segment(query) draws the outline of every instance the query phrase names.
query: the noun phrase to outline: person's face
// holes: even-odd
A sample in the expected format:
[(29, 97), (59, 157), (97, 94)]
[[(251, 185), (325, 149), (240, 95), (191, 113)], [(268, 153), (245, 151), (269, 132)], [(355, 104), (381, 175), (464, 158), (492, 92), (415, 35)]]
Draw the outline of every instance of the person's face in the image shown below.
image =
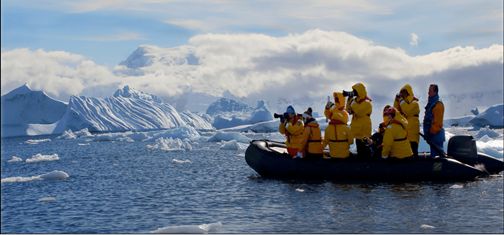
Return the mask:
[(340, 103), (339, 100), (338, 96), (335, 96), (335, 103)]
[(404, 98), (408, 97), (408, 94), (406, 90), (407, 89), (403, 89), (401, 92), (401, 93), (403, 97)]
[(389, 120), (393, 120), (394, 118), (391, 113), (390, 115), (389, 113), (388, 118)]
[(288, 114), (289, 119), (293, 119), (295, 116), (295, 114), (289, 113)]
[(434, 91), (434, 86), (430, 86), (429, 88), (428, 95), (430, 97), (432, 97), (436, 95), (438, 93)]

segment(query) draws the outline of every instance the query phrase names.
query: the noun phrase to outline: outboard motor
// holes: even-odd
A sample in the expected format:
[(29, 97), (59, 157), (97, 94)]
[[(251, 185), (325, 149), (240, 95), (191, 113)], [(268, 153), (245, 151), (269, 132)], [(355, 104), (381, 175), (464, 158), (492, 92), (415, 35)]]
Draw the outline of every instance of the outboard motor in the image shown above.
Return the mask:
[(457, 160), (463, 163), (473, 166), (475, 165), (478, 159), (478, 155), (477, 151), (476, 142), (472, 136), (468, 135), (457, 135), (459, 136), (454, 136), (449, 139), (448, 146), (448, 156), (452, 157)]

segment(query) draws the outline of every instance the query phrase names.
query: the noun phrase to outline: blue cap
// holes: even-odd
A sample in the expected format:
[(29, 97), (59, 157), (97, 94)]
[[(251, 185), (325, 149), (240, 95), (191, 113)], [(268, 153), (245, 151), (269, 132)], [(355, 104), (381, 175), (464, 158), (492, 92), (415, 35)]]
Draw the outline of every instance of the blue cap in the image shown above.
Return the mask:
[(295, 114), (295, 110), (294, 109), (292, 106), (288, 106), (287, 109), (286, 113)]

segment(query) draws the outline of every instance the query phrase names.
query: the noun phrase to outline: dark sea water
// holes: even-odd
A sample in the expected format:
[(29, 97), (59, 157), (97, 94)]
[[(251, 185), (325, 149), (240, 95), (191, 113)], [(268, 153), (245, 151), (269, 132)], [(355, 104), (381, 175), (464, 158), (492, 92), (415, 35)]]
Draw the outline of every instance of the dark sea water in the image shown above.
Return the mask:
[[(504, 233), (503, 179), (501, 175), (472, 181), (450, 182), (410, 182), (314, 181), (269, 179), (261, 177), (246, 164), (244, 157), (245, 150), (220, 150), (220, 144), (202, 141), (190, 142), (193, 148), (189, 151), (147, 151), (147, 142), (126, 142), (70, 140), (58, 140), (53, 136), (39, 137), (22, 137), (1, 139), (1, 178), (38, 176), (56, 170), (66, 172), (70, 178), (55, 180), (1, 183), (1, 233), (147, 233), (167, 226), (198, 225), (222, 222), (222, 227), (210, 233)], [(59, 160), (29, 163), (24, 161), (39, 153), (46, 155), (58, 154)], [(25, 144), (26, 139), (48, 139), (52, 141), (36, 144)], [(250, 138), (257, 139), (273, 137), (266, 134), (246, 134)], [(23, 162), (8, 162), (13, 156), (21, 157)], [(55, 201), (38, 201), (51, 196)], [(90, 143), (83, 146), (77, 144)]]

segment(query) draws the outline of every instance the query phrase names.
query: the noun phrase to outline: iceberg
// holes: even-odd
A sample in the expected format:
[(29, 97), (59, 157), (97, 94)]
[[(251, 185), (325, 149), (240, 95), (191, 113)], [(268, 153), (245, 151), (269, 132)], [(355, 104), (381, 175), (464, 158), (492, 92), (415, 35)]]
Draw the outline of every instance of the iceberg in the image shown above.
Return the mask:
[(205, 115), (207, 115), (205, 118), (189, 111), (185, 111), (181, 113), (180, 112), (180, 117), (190, 126), (195, 128), (196, 130), (203, 131), (214, 131), (215, 129), (209, 121), (209, 117), (206, 113)]
[(209, 142), (213, 142), (228, 141), (235, 140), (239, 142), (248, 143), (251, 141), (250, 139), (239, 133), (235, 132), (226, 132), (218, 131), (218, 132), (207, 140)]
[(28, 125), (32, 123), (43, 124), (47, 125), (56, 122), (62, 118), (67, 108), (67, 103), (50, 98), (47, 94), (42, 91), (32, 91), (26, 83), (20, 87), (15, 89), (1, 97), (1, 137), (24, 136), (32, 134), (28, 132)]
[(206, 112), (209, 115), (213, 117), (213, 126), (217, 129), (221, 129), (233, 127), (242, 125), (258, 123), (259, 122), (269, 121), (273, 119), (273, 117), (264, 100), (257, 101), (257, 107), (254, 109), (246, 104), (229, 99), (221, 98), (221, 99), (211, 104), (208, 108)]
[(500, 128), (504, 127), (504, 104), (498, 104), (490, 107), (483, 112), (478, 115), (470, 120), (469, 123), (476, 127), (482, 127), (489, 126), (493, 128)]

